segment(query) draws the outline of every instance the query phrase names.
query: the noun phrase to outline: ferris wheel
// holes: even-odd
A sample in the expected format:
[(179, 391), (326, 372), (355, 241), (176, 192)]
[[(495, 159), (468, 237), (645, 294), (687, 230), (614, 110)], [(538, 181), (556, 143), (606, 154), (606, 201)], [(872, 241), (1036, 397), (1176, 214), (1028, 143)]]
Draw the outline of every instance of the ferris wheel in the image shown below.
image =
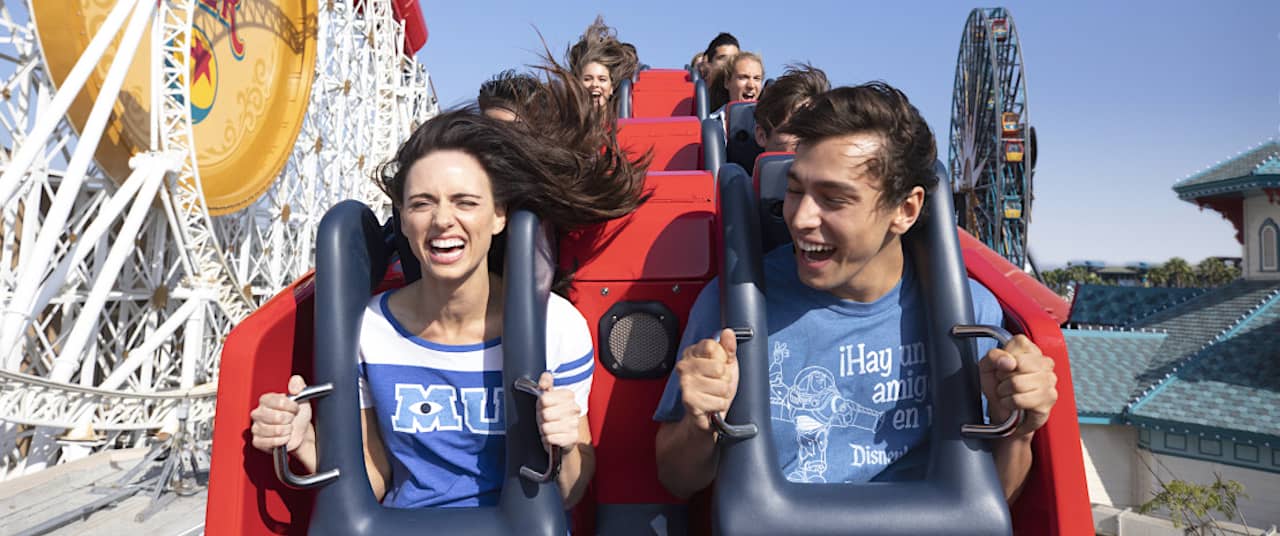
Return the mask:
[(139, 445), (155, 432), (174, 429), (183, 415), (195, 437), (208, 439), (222, 342), (238, 321), (312, 267), (315, 230), (326, 208), (346, 198), (360, 199), (386, 215), (390, 206), (370, 179), (376, 165), (392, 156), (398, 141), (438, 111), (428, 74), (406, 48), (406, 22), (389, 0), (29, 0), (5, 0), (0, 9), (0, 322), (0, 481), (102, 450)]
[(1017, 266), (1026, 269), (1030, 266), (1027, 244), (1033, 197), (1032, 179), (1035, 160), (1035, 135), (1028, 112), (1025, 74), (1018, 32), (1010, 14), (1005, 8), (979, 8), (971, 11), (963, 31), (955, 75), (949, 147), (949, 163), (958, 221), (963, 228)]

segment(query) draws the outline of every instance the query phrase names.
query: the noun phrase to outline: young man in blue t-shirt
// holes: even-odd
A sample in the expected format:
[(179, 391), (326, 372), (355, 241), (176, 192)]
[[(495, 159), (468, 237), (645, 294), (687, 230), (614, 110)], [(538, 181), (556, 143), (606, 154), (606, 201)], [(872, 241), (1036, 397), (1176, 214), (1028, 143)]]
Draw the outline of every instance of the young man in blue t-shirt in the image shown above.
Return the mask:
[[(800, 140), (789, 176), (783, 212), (793, 243), (767, 253), (764, 264), (770, 356), (769, 374), (772, 432), (783, 474), (793, 482), (861, 482), (920, 478), (924, 473), (932, 411), (925, 347), (925, 302), (900, 239), (921, 215), (927, 189), (934, 187), (935, 140), (928, 126), (901, 92), (883, 83), (839, 88), (812, 99), (782, 129)], [(674, 494), (685, 498), (713, 482), (717, 469), (716, 435), (709, 416), (728, 409), (737, 390), (736, 340), (720, 323), (718, 285), (712, 281), (696, 300), (680, 347), (684, 349), (654, 418), (662, 423), (656, 443), (660, 481)], [(1026, 410), (1026, 418), (1012, 436), (998, 441), (994, 452), (997, 469), (1008, 500), (1016, 498), (1031, 466), (1031, 437), (1045, 422), (1057, 397), (1052, 363), (1027, 338), (1019, 336), (1003, 350), (980, 344), (981, 384), (992, 422), (1003, 422), (1014, 408)], [(987, 289), (970, 281), (977, 322), (1000, 325), (1002, 318), (998, 303)]]

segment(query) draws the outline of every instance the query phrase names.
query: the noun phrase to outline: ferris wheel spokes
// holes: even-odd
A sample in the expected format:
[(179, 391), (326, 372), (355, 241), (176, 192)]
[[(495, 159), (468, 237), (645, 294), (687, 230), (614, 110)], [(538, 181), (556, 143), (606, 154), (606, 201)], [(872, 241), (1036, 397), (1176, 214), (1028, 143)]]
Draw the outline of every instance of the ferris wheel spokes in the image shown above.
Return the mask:
[[(202, 13), (193, 0), (125, 0), (104, 5), (98, 0), (83, 0), (87, 9), (99, 9), (76, 44), (61, 40), (38, 23), (59, 20), (52, 0), (38, 0), (26, 12), (0, 4), (0, 124), (2, 182), (13, 187), (0, 206), (0, 291), (4, 301), (0, 329), (8, 341), (0, 357), (0, 480), (106, 449), (139, 445), (157, 431), (175, 427), (178, 408), (190, 415), (188, 425), (208, 438), (222, 340), (241, 317), (309, 270), (314, 255), (314, 230), (323, 211), (340, 199), (356, 197), (378, 207), (388, 202), (370, 178), (376, 165), (392, 155), (396, 142), (437, 110), (427, 72), (404, 51), (404, 23), (395, 19), (387, 0), (332, 0), (311, 11), (320, 42), (304, 75), (313, 75), (298, 137), (287, 162), (263, 195), (239, 211), (210, 215), (201, 187), (200, 131), (193, 131), (190, 50)], [(150, 100), (126, 127), (151, 123), (150, 131), (129, 139), (135, 158), (122, 174), (100, 161), (110, 142), (92, 109), (129, 98)], [(111, 57), (123, 32), (133, 36), (137, 16), (151, 21), (150, 41), (139, 54), (121, 53)], [(102, 83), (120, 63), (131, 64), (123, 88)], [(42, 51), (42, 37), (59, 49)], [(120, 127), (118, 116), (108, 119), (108, 129)], [(309, 0), (289, 0), (305, 11)]]
[[(68, 381), (78, 366), (107, 299), (107, 294), (115, 285), (115, 277), (99, 277), (94, 282), (87, 299), (81, 307), (80, 313), (64, 343), (62, 351), (57, 358), (50, 379), (63, 382)], [(177, 167), (178, 158), (171, 155), (160, 155), (144, 154), (134, 158), (138, 161), (132, 180), (142, 183), (120, 230), (120, 236), (138, 236), (144, 220), (166, 175)], [(105, 274), (119, 273), (128, 254), (132, 251), (134, 245), (125, 240), (118, 240), (110, 248), (101, 271)]]
[[(27, 321), (35, 312), (30, 309), (37, 290), (47, 273), (47, 260), (52, 258), (84, 179), (107, 123), (131, 61), (130, 57), (124, 54), (117, 54), (111, 64), (99, 95), (95, 101), (85, 128), (43, 221), (31, 254), (19, 268), (18, 284), (9, 302), (4, 320), (0, 325), (0, 347), (6, 352), (16, 352), (19, 345), (15, 344), (17, 335), (26, 328)], [(134, 9), (121, 42), (121, 50), (132, 50), (138, 47), (155, 4), (146, 0), (120, 4), (132, 4)], [(23, 148), (34, 146), (32, 155), (49, 142), (47, 138), (33, 137), (25, 140)], [(6, 175), (20, 172), (16, 166), (12, 165), (6, 169)], [(54, 122), (57, 118), (46, 115), (42, 120), (47, 123)], [(94, 64), (101, 59), (102, 52), (98, 50), (98, 58), (92, 58)], [(59, 96), (73, 87), (65, 87), (59, 91)], [(6, 365), (12, 361), (7, 355)]]
[(1016, 265), (1026, 267), (1027, 231), (1031, 207), (1031, 168), (1023, 163), (1026, 145), (1030, 140), (1024, 72), (1018, 34), (1008, 11), (1003, 8), (972, 9), (963, 32), (957, 62), (953, 101), (949, 157), (959, 223), (978, 239)]
[[(100, 204), (96, 216), (85, 230), (80, 233), (71, 250), (57, 263), (49, 277), (42, 282), (34, 303), (27, 307), (27, 311), (42, 311), (47, 307), (71, 275), (72, 268), (81, 264), (99, 241), (105, 236), (109, 228), (124, 211), (129, 202), (135, 198), (144, 181), (140, 180), (127, 180), (105, 203)], [(4, 366), (5, 370), (16, 370), (22, 359), (21, 352), (10, 353)], [(35, 206), (29, 201), (27, 206)], [(18, 304), (11, 303), (11, 307)]]
[[(4, 367), (6, 389), (0, 392), (1, 419), (0, 445), (6, 477), (14, 467), (16, 442), (26, 437), (26, 456), (17, 463), (18, 474), (43, 469), (60, 453), (64, 462), (87, 450), (58, 447), (57, 430), (76, 429), (94, 420), (111, 428), (108, 410), (129, 395), (102, 390), (130, 378), (131, 369), (120, 370), (111, 355), (133, 349), (142, 358), (152, 357), (163, 345), (172, 348), (171, 332), (146, 334), (153, 329), (171, 288), (180, 282), (165, 274), (166, 245), (155, 237), (166, 232), (151, 209), (158, 193), (165, 189), (166, 178), (183, 167), (184, 154), (155, 151), (163, 139), (156, 134), (175, 124), (153, 119), (151, 149), (131, 159), (132, 173), (116, 187), (92, 164), (134, 55), (120, 52), (111, 59), (79, 136), (73, 136), (66, 125), (67, 106), (82, 90), (88, 71), (104, 62), (106, 44), (113, 42), (128, 17), (117, 51), (137, 50), (151, 21), (153, 39), (162, 33), (168, 2), (130, 1), (118, 2), (78, 60), (59, 90), (50, 100), (47, 81), (13, 77), (5, 89), (36, 87), (35, 110), (20, 96), (19, 109), (7, 108), (17, 120), (5, 122), (16, 159), (5, 163), (4, 176), (23, 200), (15, 204), (8, 194), (4, 205), (5, 231), (21, 220), (21, 237), (6, 238), (6, 313), (0, 325), (0, 362)], [(190, 296), (189, 312), (181, 321), (186, 341), (177, 384), (193, 388), (195, 371), (206, 368), (193, 360), (208, 352), (203, 306), (211, 296), (179, 291), (173, 297)], [(24, 33), (12, 42), (28, 65), (39, 65), (31, 13)], [(154, 391), (157, 374), (163, 379), (173, 372), (146, 359), (137, 388)], [(80, 401), (55, 414), (29, 403), (35, 392), (47, 393), (54, 400)], [(163, 54), (151, 54), (152, 84), (174, 78), (160, 74), (160, 63), (173, 64)], [(80, 388), (97, 389), (93, 397), (75, 396), (74, 379), (78, 372)], [(143, 250), (159, 254), (151, 264), (136, 258)], [(51, 173), (46, 166), (60, 158), (66, 170)], [(45, 70), (33, 68), (15, 71), (36, 76)], [(23, 434), (14, 424), (38, 427)], [(33, 118), (33, 131), (26, 132), (27, 118)], [(3, 17), (16, 29), (6, 7)], [(104, 375), (113, 381), (94, 385)]]
[[(141, 0), (121, 0), (110, 12), (102, 24), (101, 28), (61, 85), (53, 100), (46, 109), (48, 113), (38, 117), (34, 127), (25, 143), (18, 147), (13, 159), (7, 163), (4, 172), (0, 177), (0, 205), (8, 205), (21, 183), (22, 174), (27, 173), (35, 159), (42, 151), (74, 100), (118, 33), (129, 13), (130, 8), (134, 8), (136, 20), (138, 4), (149, 4)], [(12, 27), (12, 19), (5, 8), (5, 18)], [(23, 68), (36, 68), (33, 62)]]

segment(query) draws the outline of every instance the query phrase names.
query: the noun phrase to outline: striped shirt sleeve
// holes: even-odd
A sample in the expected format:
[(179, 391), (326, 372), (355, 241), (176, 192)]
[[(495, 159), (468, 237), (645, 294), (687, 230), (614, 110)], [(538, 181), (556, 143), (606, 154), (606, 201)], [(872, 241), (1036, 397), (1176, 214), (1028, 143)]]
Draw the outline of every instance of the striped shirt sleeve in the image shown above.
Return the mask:
[(362, 410), (366, 409), (370, 409), (374, 407), (374, 401), (368, 383), (366, 372), (366, 367), (363, 350), (358, 352), (359, 356), (358, 361), (358, 390), (360, 407)]
[(589, 397), (595, 365), (595, 354), (588, 325), (584, 317), (572, 304), (560, 297), (553, 295), (549, 301), (547, 318), (548, 368), (553, 373), (555, 389), (564, 388), (573, 391), (582, 416), (587, 415)]

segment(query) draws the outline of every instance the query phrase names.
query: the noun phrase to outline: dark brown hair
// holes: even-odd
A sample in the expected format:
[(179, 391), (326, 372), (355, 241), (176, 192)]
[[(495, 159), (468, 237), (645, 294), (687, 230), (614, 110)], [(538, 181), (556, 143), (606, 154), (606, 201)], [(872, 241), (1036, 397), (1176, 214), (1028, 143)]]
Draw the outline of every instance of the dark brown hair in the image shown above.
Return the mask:
[(852, 87), (841, 87), (813, 98), (809, 104), (800, 108), (781, 128), (781, 132), (796, 136), (801, 147), (833, 137), (864, 133), (876, 134), (881, 140), (880, 153), (866, 162), (868, 169), (882, 180), (881, 206), (890, 207), (901, 203), (917, 185), (931, 191), (938, 183), (933, 169), (937, 157), (934, 135), (918, 111), (901, 91), (883, 82), (878, 81)]
[(711, 40), (703, 54), (707, 62), (713, 62), (717, 47), (726, 45), (730, 45), (741, 48), (739, 42), (732, 34), (725, 32), (721, 32), (716, 37)]
[(806, 63), (787, 65), (784, 74), (773, 81), (762, 93), (755, 108), (754, 117), (757, 124), (769, 135), (786, 121), (794, 112), (817, 96), (830, 90), (830, 84), (824, 71)]
[(607, 68), (615, 88), (623, 80), (634, 78), (639, 66), (639, 61), (636, 48), (629, 43), (620, 42), (617, 38), (615, 29), (606, 25), (602, 16), (598, 16), (595, 20), (583, 33), (578, 42), (571, 46), (566, 55), (567, 64), (575, 76), (580, 76), (588, 63), (599, 63)]
[(518, 73), (514, 70), (510, 69), (501, 72), (483, 83), (480, 88), (477, 99), (477, 103), (481, 111), (497, 108), (507, 109), (522, 119), (526, 115), (542, 86), (536, 77), (527, 73)]
[[(398, 209), (402, 204), (407, 173), (414, 163), (437, 150), (459, 150), (475, 158), (490, 178), (495, 201), (509, 211), (528, 209), (561, 232), (623, 216), (636, 209), (646, 199), (642, 189), (650, 155), (629, 160), (618, 144), (615, 133), (605, 117), (608, 112), (591, 106), (587, 92), (567, 71), (549, 59), (547, 65), (538, 67), (546, 75), (532, 105), (525, 110), (524, 123), (507, 123), (484, 116), (473, 106), (444, 112), (421, 125), (399, 149), (393, 160), (379, 167), (378, 184)], [(497, 236), (490, 248), (490, 270), (501, 274), (504, 234)], [(567, 275), (558, 273), (556, 288), (562, 288)]]
[(729, 94), (728, 90), (725, 86), (725, 81), (728, 76), (723, 69), (717, 68), (708, 62), (713, 67), (708, 69), (705, 79), (709, 97), (709, 106), (712, 111), (718, 110), (729, 102)]

